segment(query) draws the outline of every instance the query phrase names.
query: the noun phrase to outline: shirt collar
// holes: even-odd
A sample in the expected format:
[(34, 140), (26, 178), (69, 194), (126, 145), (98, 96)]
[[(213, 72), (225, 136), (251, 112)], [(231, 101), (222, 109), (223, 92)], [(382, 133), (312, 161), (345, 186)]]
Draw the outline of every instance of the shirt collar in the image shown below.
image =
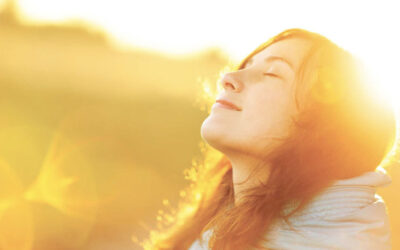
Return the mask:
[[(373, 203), (380, 197), (376, 196), (376, 189), (379, 187), (383, 187), (388, 185), (391, 183), (391, 179), (384, 169), (379, 167), (374, 171), (370, 171), (358, 176), (351, 178), (338, 180), (313, 197), (303, 210), (292, 216), (299, 220), (307, 220), (311, 218), (318, 218), (335, 215), (345, 214)], [(297, 207), (299, 203), (294, 201), (284, 205), (283, 212), (285, 215)]]

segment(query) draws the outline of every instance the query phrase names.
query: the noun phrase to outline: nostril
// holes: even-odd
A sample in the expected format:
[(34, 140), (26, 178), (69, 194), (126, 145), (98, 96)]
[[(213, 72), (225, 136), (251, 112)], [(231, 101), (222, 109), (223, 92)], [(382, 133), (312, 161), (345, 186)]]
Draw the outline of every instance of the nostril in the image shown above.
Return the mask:
[(241, 87), (241, 86), (240, 82), (235, 79), (235, 77), (232, 72), (230, 73), (225, 74), (223, 78), (222, 79), (222, 84), (223, 88), (228, 89), (235, 91), (240, 91)]
[(224, 83), (229, 86), (233, 89), (235, 89), (235, 87), (232, 83), (228, 82)]

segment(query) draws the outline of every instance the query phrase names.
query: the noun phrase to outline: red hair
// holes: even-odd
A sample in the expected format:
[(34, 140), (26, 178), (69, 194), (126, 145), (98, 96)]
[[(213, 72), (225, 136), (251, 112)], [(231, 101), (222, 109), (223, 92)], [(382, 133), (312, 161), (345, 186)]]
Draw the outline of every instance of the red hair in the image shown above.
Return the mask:
[[(186, 190), (187, 195), (181, 202), (173, 224), (168, 228), (156, 235), (144, 245), (150, 249), (188, 249), (193, 242), (201, 237), (206, 230), (213, 229), (208, 245), (210, 249), (248, 249), (253, 248), (262, 249), (269, 230), (274, 222), (279, 219), (287, 219), (303, 208), (319, 192), (336, 180), (354, 177), (366, 172), (376, 170), (394, 144), (396, 130), (395, 115), (389, 105), (378, 98), (369, 89), (360, 66), (352, 55), (322, 36), (302, 29), (289, 29), (280, 33), (261, 45), (243, 60), (238, 69), (243, 68), (248, 59), (275, 42), (293, 37), (308, 39), (312, 43), (312, 47), (305, 58), (297, 74), (296, 91), (296, 102), (301, 113), (292, 119), (294, 125), (290, 135), (264, 160), (272, 166), (268, 182), (245, 191), (242, 202), (235, 206), (234, 201), (231, 164), (226, 156), (222, 156), (215, 165), (211, 165), (206, 161), (192, 170), (193, 181)], [(283, 214), (284, 206), (293, 201), (298, 201), (299, 206), (289, 214)], [(311, 87), (305, 91), (306, 82)]]

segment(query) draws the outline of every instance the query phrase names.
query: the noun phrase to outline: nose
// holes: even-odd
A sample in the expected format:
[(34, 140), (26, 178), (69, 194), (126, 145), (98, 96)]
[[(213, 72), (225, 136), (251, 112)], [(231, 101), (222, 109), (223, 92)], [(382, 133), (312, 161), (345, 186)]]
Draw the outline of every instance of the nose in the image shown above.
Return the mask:
[(234, 72), (229, 72), (231, 73), (227, 73), (222, 77), (221, 81), (222, 87), (226, 90), (230, 90), (232, 91), (237, 92), (241, 91), (242, 87), (243, 87), (241, 81), (235, 76)]

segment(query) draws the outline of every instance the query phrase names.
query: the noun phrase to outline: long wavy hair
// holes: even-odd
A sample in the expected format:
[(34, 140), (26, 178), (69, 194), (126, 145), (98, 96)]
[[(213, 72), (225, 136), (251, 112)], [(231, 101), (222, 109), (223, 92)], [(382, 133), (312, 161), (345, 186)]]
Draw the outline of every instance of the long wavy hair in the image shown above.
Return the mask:
[[(268, 181), (262, 185), (246, 190), (243, 200), (240, 204), (234, 206), (234, 198), (231, 163), (225, 155), (217, 154), (210, 148), (204, 147), (204, 160), (186, 171), (187, 176), (191, 181), (187, 188), (181, 192), (183, 196), (175, 213), (159, 215), (161, 219), (170, 221), (161, 229), (152, 231), (148, 240), (143, 245), (145, 249), (188, 249), (197, 238), (203, 243), (203, 234), (208, 230), (212, 231), (208, 244), (209, 249), (223, 250), (228, 249), (265, 249), (266, 236), (275, 221), (281, 219), (286, 220), (304, 208), (312, 198), (336, 180), (354, 177), (369, 171), (373, 171), (380, 165), (393, 147), (396, 135), (396, 123), (394, 111), (389, 104), (377, 96), (372, 90), (362, 68), (356, 58), (321, 35), (302, 29), (288, 29), (278, 34), (259, 46), (240, 63), (237, 69), (242, 69), (249, 58), (276, 42), (290, 38), (303, 38), (309, 40), (312, 45), (301, 64), (296, 76), (296, 103), (300, 111), (296, 117), (292, 117), (293, 129), (288, 137), (265, 159), (272, 166)], [(284, 213), (285, 206), (296, 200), (298, 206), (289, 213)]]

